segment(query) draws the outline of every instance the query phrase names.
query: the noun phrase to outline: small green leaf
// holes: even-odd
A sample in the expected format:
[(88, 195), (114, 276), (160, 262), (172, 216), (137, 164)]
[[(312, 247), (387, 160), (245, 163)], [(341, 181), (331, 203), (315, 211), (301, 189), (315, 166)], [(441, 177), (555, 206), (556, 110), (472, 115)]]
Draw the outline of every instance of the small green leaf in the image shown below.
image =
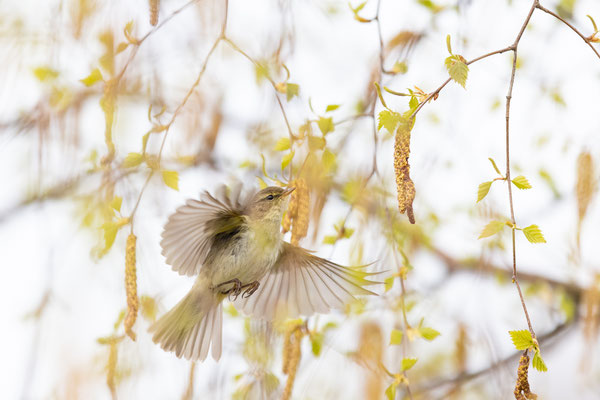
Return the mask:
[(449, 33), (446, 38), (446, 42), (448, 51), (452, 56), (453, 52), (452, 54), (451, 42), (451, 37)]
[(419, 106), (419, 102), (416, 96), (412, 95), (414, 96), (410, 96), (409, 105), (410, 110), (414, 110)]
[(478, 239), (480, 239), (492, 236), (498, 233), (502, 230), (505, 225), (505, 222), (501, 221), (494, 221), (496, 220), (489, 222), (484, 228), (480, 235), (479, 235)]
[(517, 350), (525, 350), (533, 346), (534, 344), (531, 334), (528, 330), (517, 330), (515, 331), (509, 331), (510, 336), (512, 341), (514, 345)]
[(163, 170), (162, 173), (162, 177), (165, 184), (169, 187), (177, 191), (178, 191), (178, 175), (177, 171), (173, 171)]
[(400, 62), (396, 61), (393, 66), (391, 71), (395, 74), (404, 74), (408, 71), (408, 67), (405, 61)]
[(546, 241), (540, 229), (537, 225), (533, 224), (525, 228), (523, 228), (523, 232), (528, 241), (532, 243), (546, 243)]
[(536, 351), (534, 355), (532, 362), (532, 367), (541, 372), (545, 372), (547, 371), (547, 367), (542, 359), (539, 351)]
[(324, 337), (323, 333), (318, 332), (310, 335), (312, 353), (316, 356), (318, 357), (321, 353)]
[(291, 145), (291, 142), (289, 137), (283, 137), (278, 140), (273, 149), (273, 150), (278, 151), (284, 151), (290, 149)]
[(484, 199), (487, 195), (490, 189), (493, 182), (494, 181), (488, 181), (480, 184), (478, 188), (477, 201), (478, 202)]
[(325, 112), (328, 112), (337, 110), (340, 106), (339, 104), (330, 104), (332, 105), (327, 105)]
[(299, 95), (299, 85), (297, 84), (291, 83), (287, 83), (286, 86), (286, 98), (288, 102), (294, 97)]
[(336, 155), (328, 149), (326, 147), (323, 151), (322, 158), (322, 165), (324, 169), (327, 173), (334, 171), (336, 167), (337, 163), (336, 159)]
[(118, 54), (124, 51), (129, 45), (130, 44), (126, 42), (122, 42), (117, 46), (116, 53), (117, 54)]
[(488, 159), (491, 163), (494, 169), (498, 174), (502, 176), (502, 175), (494, 160), (492, 158), (488, 158)]
[(466, 83), (468, 76), (469, 69), (464, 58), (459, 55), (453, 55), (448, 57), (445, 61), (445, 65), (451, 78), (460, 85), (464, 88), (466, 88)]
[(590, 20), (593, 26), (595, 34), (597, 31), (598, 33), (598, 29), (596, 23), (593, 18), (589, 15), (586, 15)]
[(334, 131), (334, 126), (333, 121), (331, 117), (320, 117), (317, 123), (318, 126), (323, 135), (325, 135), (330, 132)]
[(379, 113), (378, 118), (378, 130), (381, 130), (382, 127), (386, 129), (389, 133), (394, 134), (397, 126), (402, 121), (402, 117), (399, 113), (392, 111), (388, 110), (384, 110)]
[(293, 158), (295, 153), (294, 151), (291, 151), (282, 158), (281, 168), (284, 169), (289, 165)]
[(115, 210), (119, 212), (120, 212), (121, 207), (122, 203), (122, 197), (118, 196), (114, 196), (113, 200), (111, 201), (110, 206)]
[(418, 329), (422, 337), (427, 340), (430, 341), (434, 340), (436, 337), (440, 335), (440, 333), (436, 330), (432, 328), (428, 327), (422, 327)]
[(401, 367), (402, 371), (406, 371), (410, 369), (416, 364), (417, 360), (417, 358), (403, 358), (402, 361)]
[(103, 80), (102, 74), (98, 68), (95, 68), (87, 77), (80, 80), (83, 84), (89, 87), (102, 80)]
[(123, 168), (128, 168), (135, 167), (142, 163), (144, 159), (144, 157), (141, 153), (132, 152), (127, 155), (122, 164)]
[(324, 237), (323, 244), (328, 244), (332, 245), (336, 243), (338, 239), (338, 236), (336, 235), (328, 235)]
[(395, 281), (395, 277), (393, 276), (392, 276), (385, 279), (384, 284), (385, 292), (387, 292), (392, 289)]
[(40, 82), (44, 82), (51, 81), (55, 79), (59, 76), (59, 72), (49, 67), (38, 67), (33, 70), (33, 72), (35, 76)]
[(396, 383), (394, 382), (389, 386), (388, 386), (385, 392), (385, 393), (387, 400), (395, 400), (396, 394)]
[(317, 150), (322, 150), (326, 145), (326, 141), (324, 138), (316, 136), (311, 135), (309, 136), (308, 137), (308, 142), (310, 150), (314, 151)]
[(403, 332), (402, 331), (397, 329), (393, 329), (391, 332), (390, 339), (390, 345), (397, 345), (401, 344), (403, 336)]
[(520, 175), (511, 180), (513, 181), (512, 182), (517, 188), (522, 190), (527, 189), (531, 189), (532, 187), (525, 176)]
[(105, 245), (103, 250), (101, 252), (102, 255), (106, 254), (111, 248), (114, 243), (119, 227), (118, 223), (112, 222), (108, 222), (102, 225), (102, 226)]

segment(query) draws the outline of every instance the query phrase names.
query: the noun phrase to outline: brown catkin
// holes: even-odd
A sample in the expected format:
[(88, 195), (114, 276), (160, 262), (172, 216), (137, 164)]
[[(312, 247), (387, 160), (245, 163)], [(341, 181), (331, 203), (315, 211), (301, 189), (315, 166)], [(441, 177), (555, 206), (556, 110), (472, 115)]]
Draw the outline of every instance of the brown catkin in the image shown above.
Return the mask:
[(284, 359), (283, 372), (288, 375), (288, 377), (281, 399), (284, 400), (290, 400), (297, 370), (301, 356), (301, 343), (304, 333), (301, 326), (295, 326), (286, 332), (286, 340), (284, 344)]
[(415, 189), (414, 184), (410, 177), (410, 166), (408, 161), (410, 153), (410, 137), (413, 120), (402, 121), (396, 132), (394, 151), (394, 165), (397, 188), (398, 196), (398, 202), (400, 213), (406, 213), (411, 224), (415, 223), (414, 215), (412, 206), (415, 196)]
[(367, 322), (361, 326), (359, 339), (358, 354), (360, 361), (365, 363), (369, 370), (366, 377), (365, 390), (365, 394), (364, 398), (370, 400), (378, 400), (383, 398), (383, 375), (380, 370), (379, 366), (381, 365), (383, 356), (383, 337), (380, 326), (374, 322)]
[(588, 207), (591, 201), (596, 188), (596, 183), (594, 177), (594, 165), (592, 157), (589, 152), (584, 151), (579, 154), (577, 161), (577, 171), (576, 194), (579, 221), (583, 220), (587, 212)]
[(521, 356), (519, 363), (517, 380), (514, 392), (515, 399), (520, 400), (526, 400), (537, 399), (537, 395), (531, 392), (528, 380), (528, 368), (530, 359), (526, 350)]
[(302, 177), (296, 181), (297, 203), (297, 207), (296, 214), (293, 221), (291, 243), (298, 246), (300, 239), (301, 239), (307, 236), (309, 223), (309, 216), (310, 194), (306, 182)]
[(151, 26), (156, 26), (158, 22), (158, 16), (159, 12), (160, 0), (149, 0), (150, 21)]
[(290, 195), (290, 199), (286, 213), (283, 219), (282, 224), (283, 233), (290, 231), (293, 219), (296, 217), (298, 208), (298, 191), (296, 185), (296, 181), (292, 181), (289, 186), (292, 187), (296, 187), (296, 190)]
[(136, 256), (136, 236), (132, 233), (127, 237), (126, 252), (125, 285), (127, 298), (127, 315), (124, 322), (125, 332), (132, 340), (136, 341), (136, 336), (132, 329), (137, 317), (139, 302), (137, 294)]
[(116, 400), (116, 379), (115, 381), (116, 373), (116, 368), (118, 357), (118, 347), (117, 349), (118, 340), (113, 338), (109, 344), (109, 356), (107, 364), (107, 373), (106, 382), (109, 389), (111, 393), (111, 397)]

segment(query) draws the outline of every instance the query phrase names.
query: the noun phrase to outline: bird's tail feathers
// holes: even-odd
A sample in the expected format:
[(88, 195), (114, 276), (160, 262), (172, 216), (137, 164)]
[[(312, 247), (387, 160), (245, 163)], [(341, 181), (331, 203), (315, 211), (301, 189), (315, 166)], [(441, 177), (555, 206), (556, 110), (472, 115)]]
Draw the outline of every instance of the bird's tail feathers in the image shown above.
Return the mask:
[(189, 360), (196, 361), (205, 361), (212, 343), (212, 357), (216, 360), (220, 359), (222, 346), (222, 312), (221, 299), (207, 285), (200, 280), (181, 301), (151, 326), (149, 331), (153, 333), (153, 341), (161, 346), (164, 350), (174, 352), (177, 357), (184, 357)]

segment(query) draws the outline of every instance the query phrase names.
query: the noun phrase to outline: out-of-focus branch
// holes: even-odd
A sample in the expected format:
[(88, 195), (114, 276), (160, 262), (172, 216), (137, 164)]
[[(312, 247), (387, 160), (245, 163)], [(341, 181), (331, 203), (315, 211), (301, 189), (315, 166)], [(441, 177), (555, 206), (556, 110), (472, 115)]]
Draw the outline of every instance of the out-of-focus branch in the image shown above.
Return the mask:
[[(482, 376), (495, 371), (499, 368), (508, 364), (512, 364), (517, 361), (522, 353), (522, 351), (517, 351), (495, 362), (484, 368), (471, 372), (462, 373), (455, 376), (438, 380), (434, 380), (422, 385), (413, 385), (413, 394), (418, 397), (429, 393), (435, 390), (441, 389), (446, 386), (456, 387)], [(560, 334), (565, 333), (568, 328), (574, 326), (574, 322), (578, 319), (574, 318), (556, 326), (553, 330), (538, 337), (540, 344), (544, 344), (546, 349), (559, 342), (551, 339), (556, 339)], [(435, 398), (428, 394), (427, 398)], [(444, 395), (439, 398), (446, 398)]]

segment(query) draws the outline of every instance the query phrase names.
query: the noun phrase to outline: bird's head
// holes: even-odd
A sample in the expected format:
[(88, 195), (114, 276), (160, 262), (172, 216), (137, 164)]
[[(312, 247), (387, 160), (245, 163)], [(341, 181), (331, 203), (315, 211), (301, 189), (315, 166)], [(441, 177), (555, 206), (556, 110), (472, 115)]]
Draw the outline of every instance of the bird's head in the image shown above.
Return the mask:
[(284, 188), (272, 186), (263, 189), (253, 196), (247, 207), (247, 214), (252, 221), (277, 224), (277, 228), (281, 222), (283, 214), (287, 207), (289, 196), (294, 190), (296, 188)]

